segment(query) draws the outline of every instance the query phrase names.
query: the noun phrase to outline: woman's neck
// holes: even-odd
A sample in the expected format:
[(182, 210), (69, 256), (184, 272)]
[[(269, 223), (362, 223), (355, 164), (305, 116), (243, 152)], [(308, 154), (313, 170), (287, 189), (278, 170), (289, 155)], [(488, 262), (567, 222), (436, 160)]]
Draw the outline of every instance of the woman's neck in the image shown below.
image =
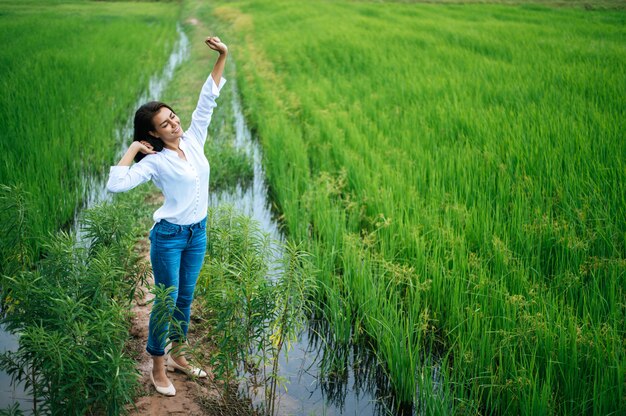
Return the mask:
[(179, 137), (174, 143), (164, 142), (164, 147), (171, 150), (176, 151), (179, 149), (180, 139)]

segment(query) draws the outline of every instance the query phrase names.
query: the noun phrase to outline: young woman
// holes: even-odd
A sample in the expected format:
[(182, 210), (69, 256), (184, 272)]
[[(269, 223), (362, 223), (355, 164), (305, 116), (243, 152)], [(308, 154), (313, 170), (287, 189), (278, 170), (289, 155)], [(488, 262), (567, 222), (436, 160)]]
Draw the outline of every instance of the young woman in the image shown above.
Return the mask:
[[(186, 132), (182, 129), (179, 118), (169, 105), (159, 102), (150, 102), (143, 105), (135, 112), (134, 125), (134, 141), (117, 165), (111, 167), (107, 188), (110, 192), (124, 192), (150, 180), (161, 190), (166, 202), (152, 215), (155, 223), (150, 233), (151, 248), (150, 255), (155, 284), (173, 288), (171, 295), (176, 308), (169, 313), (175, 325), (168, 325), (169, 319), (163, 319), (155, 314), (155, 310), (163, 309), (155, 302), (150, 318), (148, 340), (146, 350), (152, 355), (153, 367), (150, 375), (152, 382), (159, 393), (170, 396), (174, 396), (176, 391), (165, 372), (178, 370), (199, 377), (207, 377), (206, 373), (200, 369), (191, 367), (185, 358), (182, 346), (186, 338), (194, 289), (204, 258), (206, 246), (206, 219), (208, 204), (208, 186), (210, 167), (203, 150), (207, 135), (207, 129), (221, 89), (226, 81), (222, 76), (228, 50), (226, 45), (217, 37), (208, 37), (204, 43), (220, 54), (210, 75), (202, 88), (198, 104), (192, 115), (192, 121)], [(168, 337), (172, 344), (169, 356), (165, 363), (165, 349)], [(131, 166), (134, 159), (137, 163)]]

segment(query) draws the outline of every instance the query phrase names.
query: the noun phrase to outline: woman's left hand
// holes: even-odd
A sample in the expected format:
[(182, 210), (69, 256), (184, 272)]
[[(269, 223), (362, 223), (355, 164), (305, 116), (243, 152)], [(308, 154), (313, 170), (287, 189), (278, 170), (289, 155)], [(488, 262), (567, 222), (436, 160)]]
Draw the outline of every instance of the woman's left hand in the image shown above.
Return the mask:
[(227, 46), (216, 36), (211, 36), (213, 37), (207, 37), (205, 41), (206, 44), (212, 49), (217, 51), (222, 55), (227, 54), (228, 50)]

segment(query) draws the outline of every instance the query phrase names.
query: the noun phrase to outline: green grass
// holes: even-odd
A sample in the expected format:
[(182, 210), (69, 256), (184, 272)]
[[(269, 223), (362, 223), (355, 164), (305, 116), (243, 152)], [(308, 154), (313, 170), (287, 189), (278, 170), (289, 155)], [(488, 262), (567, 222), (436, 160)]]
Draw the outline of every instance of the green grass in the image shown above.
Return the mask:
[(133, 114), (136, 99), (147, 84), (150, 76), (160, 71), (164, 65), (176, 38), (175, 29), (180, 7), (174, 2), (144, 3), (123, 2), (61, 1), (4, 1), (0, 3), (0, 65), (3, 69), (0, 84), (3, 93), (0, 97), (0, 122), (3, 127), (0, 136), (0, 151), (3, 155), (0, 165), (0, 183), (8, 185), (20, 184), (31, 196), (33, 211), (31, 226), (36, 235), (43, 235), (69, 222), (84, 198), (84, 177), (106, 174), (120, 144), (113, 133)]
[[(624, 10), (626, 6), (623, 1), (619, 0), (391, 0), (388, 2), (403, 3), (448, 4), (481, 4), (518, 5), (523, 4), (556, 7), (582, 8), (586, 10)], [(382, 2), (379, 0), (369, 0), (369, 2)]]
[[(414, 402), (431, 410), (468, 414), (617, 414), (625, 411), (626, 354), (624, 349), (626, 262), (626, 188), (624, 98), (626, 91), (626, 14), (622, 11), (589, 11), (528, 5), (447, 5), (349, 2), (242, 1), (218, 3), (213, 15), (228, 27), (232, 54), (238, 62), (238, 79), (249, 119), (262, 141), (270, 188), (283, 215), (286, 231), (295, 239), (307, 240), (319, 267), (319, 303), (346, 343), (371, 340), (400, 402)], [(433, 356), (439, 357), (445, 381), (438, 394), (430, 394)], [(345, 330), (346, 311), (354, 331)]]

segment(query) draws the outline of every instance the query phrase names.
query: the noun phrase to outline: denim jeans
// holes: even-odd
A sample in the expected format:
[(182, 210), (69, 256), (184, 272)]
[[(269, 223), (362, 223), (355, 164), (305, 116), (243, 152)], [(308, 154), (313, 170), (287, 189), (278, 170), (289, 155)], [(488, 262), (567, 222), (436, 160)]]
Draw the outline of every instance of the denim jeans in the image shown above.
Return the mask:
[[(186, 337), (190, 318), (190, 311), (197, 279), (204, 260), (206, 248), (206, 218), (199, 223), (188, 225), (178, 225), (162, 220), (156, 223), (152, 229), (149, 237), (151, 242), (150, 255), (155, 284), (174, 288), (170, 295), (176, 307), (173, 311), (169, 309), (169, 316), (177, 325), (169, 325), (169, 319), (163, 319), (154, 312), (160, 307), (157, 299), (153, 305), (150, 318), (148, 339), (146, 351), (154, 356), (161, 356), (165, 354), (167, 338), (175, 342), (183, 342)], [(175, 329), (179, 324), (180, 332)]]

